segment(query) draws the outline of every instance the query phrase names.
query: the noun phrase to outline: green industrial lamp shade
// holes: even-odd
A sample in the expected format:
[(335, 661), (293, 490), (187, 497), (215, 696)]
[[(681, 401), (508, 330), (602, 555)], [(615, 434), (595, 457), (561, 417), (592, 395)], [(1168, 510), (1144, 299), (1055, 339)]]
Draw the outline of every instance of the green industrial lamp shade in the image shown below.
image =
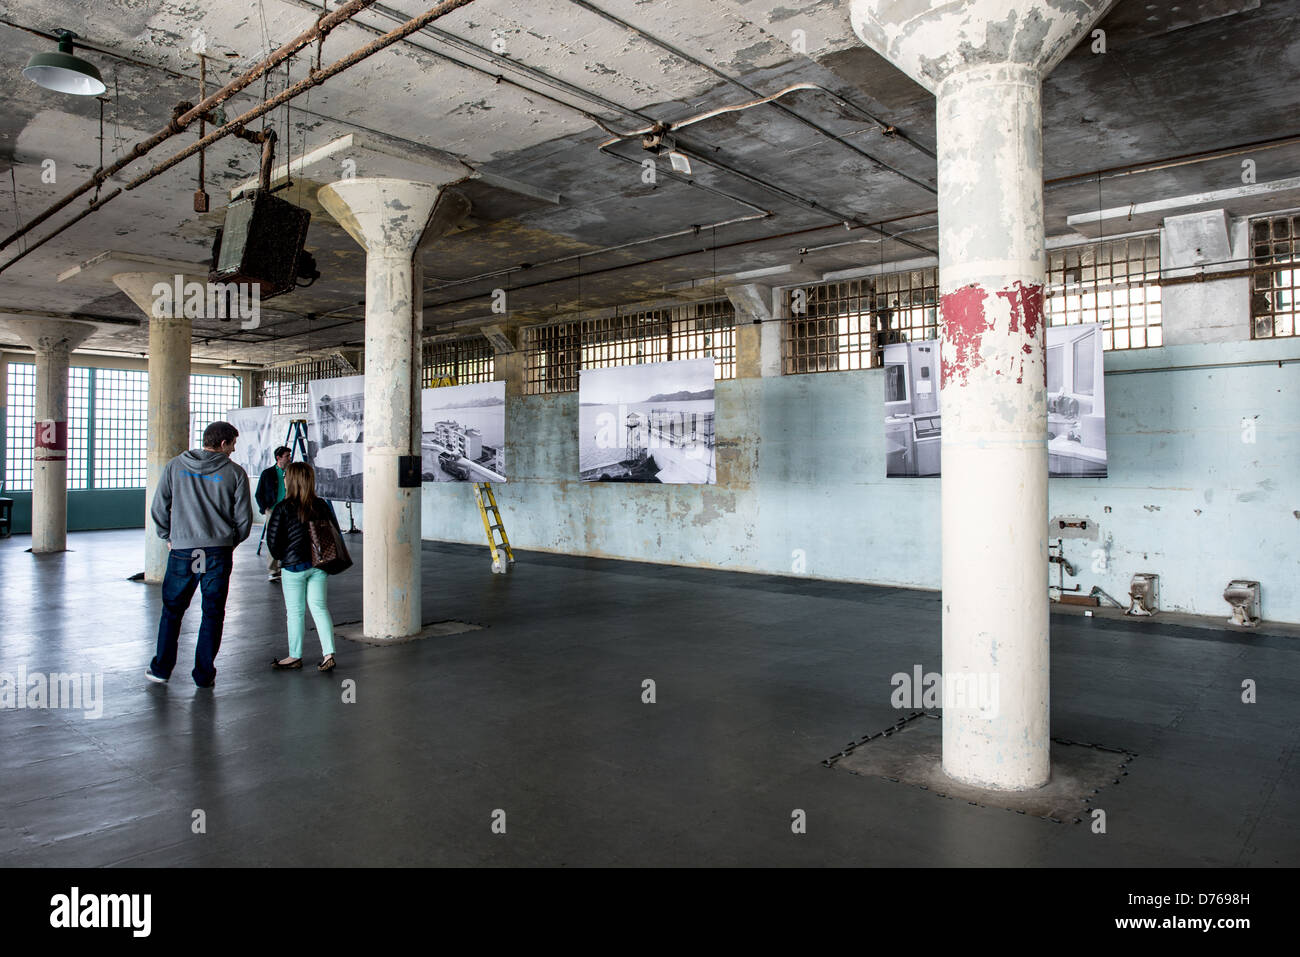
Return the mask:
[(29, 79), (41, 86), (54, 91), (79, 95), (97, 96), (105, 92), (106, 87), (97, 68), (89, 62), (73, 55), (73, 41), (75, 34), (65, 30), (55, 32), (59, 39), (59, 48), (57, 52), (45, 52), (32, 55), (22, 72)]

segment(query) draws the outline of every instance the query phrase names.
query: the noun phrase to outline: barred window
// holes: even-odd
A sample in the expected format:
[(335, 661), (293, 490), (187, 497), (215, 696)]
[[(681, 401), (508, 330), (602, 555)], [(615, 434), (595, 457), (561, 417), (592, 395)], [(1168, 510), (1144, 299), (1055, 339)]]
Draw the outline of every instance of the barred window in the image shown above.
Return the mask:
[(260, 397), (261, 404), (272, 407), (275, 413), (296, 415), (302, 417), (307, 416), (309, 400), (307, 386), (308, 381), (356, 375), (356, 371), (340, 356), (334, 355), (322, 360), (306, 360), (265, 370), (254, 375), (254, 395)]
[(449, 376), (457, 384), (489, 382), (495, 379), (495, 353), (490, 341), (480, 336), (451, 341), (424, 343), (422, 349), (422, 387), (429, 388), (437, 381)]
[(1251, 337), (1255, 339), (1300, 336), (1296, 318), (1296, 299), (1297, 285), (1296, 256), (1300, 249), (1300, 214), (1251, 219), (1252, 267), (1267, 267), (1266, 271), (1257, 272), (1252, 276), (1251, 293)]
[(577, 391), (580, 360), (579, 325), (576, 321), (552, 325), (531, 327), (525, 330), (525, 390), (527, 394), (545, 394)]
[(35, 401), (35, 365), (30, 363), (9, 363), (7, 370), (8, 401), (6, 423), (5, 487), (8, 491), (30, 491), (32, 487), (32, 455)]
[(883, 348), (887, 343), (937, 338), (938, 321), (938, 269), (933, 267), (868, 278), (834, 282), (784, 290), (783, 297), (783, 363), (785, 375), (863, 369), (882, 365)]
[(84, 489), (90, 487), (91, 478), (88, 468), (90, 461), (89, 439), (90, 435), (90, 406), (95, 370), (81, 367), (71, 367), (69, 371), (69, 391), (67, 407), (68, 435), (67, 464), (67, 489)]
[(1162, 346), (1160, 267), (1160, 239), (1156, 234), (1052, 250), (1048, 251), (1046, 300), (1045, 305), (1050, 325), (1101, 323), (1102, 349), (1117, 350)]
[(201, 448), (203, 434), (209, 424), (215, 421), (222, 421), (230, 410), (240, 407), (242, 390), (238, 377), (214, 375), (192, 375), (190, 377), (190, 448)]
[[(36, 386), (36, 368), (34, 363), (10, 363), (7, 370), (8, 400), (5, 428), (6, 445), (4, 487), (11, 491), (31, 491), (33, 484), (33, 452)], [(67, 487), (71, 489), (88, 488), (89, 409), (94, 370), (73, 366), (69, 371), (69, 390), (67, 406), (68, 440), (67, 459)]]
[(140, 488), (146, 485), (146, 458), (148, 427), (148, 373), (142, 370), (98, 369), (95, 378), (95, 483), (97, 488)]
[(579, 370), (657, 362), (707, 358), (713, 359), (715, 379), (735, 379), (736, 370), (735, 337), (735, 311), (730, 301), (725, 299), (635, 312), (525, 329), (526, 393), (531, 394), (577, 391)]

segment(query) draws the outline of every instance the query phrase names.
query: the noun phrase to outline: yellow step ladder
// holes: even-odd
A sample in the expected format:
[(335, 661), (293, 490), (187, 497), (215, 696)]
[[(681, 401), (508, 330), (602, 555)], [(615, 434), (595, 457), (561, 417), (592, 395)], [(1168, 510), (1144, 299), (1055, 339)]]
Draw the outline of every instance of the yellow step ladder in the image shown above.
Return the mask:
[[(495, 498), (490, 482), (474, 483), (475, 495), (479, 511), (482, 518), (492, 557), (492, 573), (505, 574), (515, 560)], [(500, 539), (498, 543), (496, 536), (499, 533)]]

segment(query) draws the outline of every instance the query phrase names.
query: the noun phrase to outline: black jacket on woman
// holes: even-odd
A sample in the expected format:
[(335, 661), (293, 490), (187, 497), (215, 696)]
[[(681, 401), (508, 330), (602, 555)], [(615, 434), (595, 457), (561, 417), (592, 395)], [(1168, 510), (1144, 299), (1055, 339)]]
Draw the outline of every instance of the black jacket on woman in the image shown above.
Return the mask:
[[(307, 526), (299, 519), (297, 502), (286, 498), (275, 505), (266, 525), (266, 543), (271, 555), (286, 567), (303, 563), (310, 564), (312, 560), (311, 539)], [(339, 524), (331, 503), (316, 496), (312, 503), (314, 520), (329, 519), (337, 530)]]

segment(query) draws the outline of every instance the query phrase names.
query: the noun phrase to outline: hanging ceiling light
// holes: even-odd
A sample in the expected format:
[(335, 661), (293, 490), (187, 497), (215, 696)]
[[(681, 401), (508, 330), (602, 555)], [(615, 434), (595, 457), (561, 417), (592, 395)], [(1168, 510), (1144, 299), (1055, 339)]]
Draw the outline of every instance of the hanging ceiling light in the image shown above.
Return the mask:
[(73, 54), (73, 41), (76, 35), (69, 31), (60, 29), (54, 32), (59, 41), (58, 51), (33, 54), (22, 72), (26, 77), (44, 88), (60, 92), (79, 95), (98, 96), (107, 90), (99, 71), (93, 64)]

